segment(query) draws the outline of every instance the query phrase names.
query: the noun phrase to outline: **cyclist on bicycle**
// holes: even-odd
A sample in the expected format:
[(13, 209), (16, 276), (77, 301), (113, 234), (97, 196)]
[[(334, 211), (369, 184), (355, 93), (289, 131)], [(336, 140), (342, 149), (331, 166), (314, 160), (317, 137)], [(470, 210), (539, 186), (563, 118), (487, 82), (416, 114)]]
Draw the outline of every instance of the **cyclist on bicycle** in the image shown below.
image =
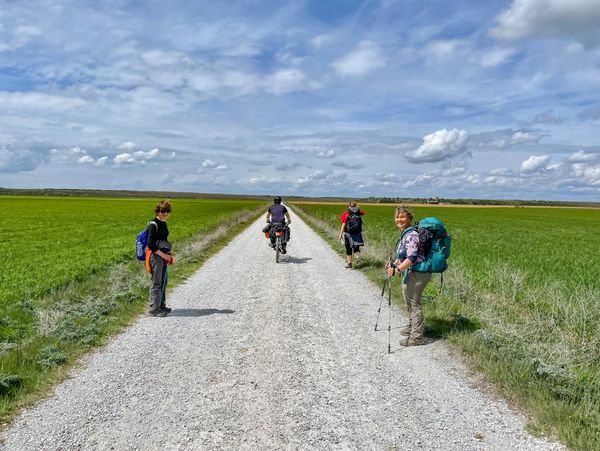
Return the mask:
[[(281, 224), (284, 228), (284, 238), (281, 251), (284, 255), (286, 252), (286, 246), (290, 236), (290, 232), (287, 226), (291, 221), (289, 213), (287, 209), (284, 205), (281, 205), (281, 197), (278, 196), (274, 198), (273, 203), (268, 209), (266, 217), (267, 222), (271, 224), (270, 230), (277, 225), (275, 224)], [(274, 248), (276, 239), (274, 233), (270, 233), (270, 247)]]

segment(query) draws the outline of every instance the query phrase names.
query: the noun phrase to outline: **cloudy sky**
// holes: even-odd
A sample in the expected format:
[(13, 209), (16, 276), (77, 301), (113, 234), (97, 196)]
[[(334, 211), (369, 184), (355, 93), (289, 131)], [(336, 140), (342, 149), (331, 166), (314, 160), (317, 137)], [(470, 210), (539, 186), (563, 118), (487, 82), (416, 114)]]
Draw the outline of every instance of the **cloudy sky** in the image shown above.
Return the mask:
[(212, 0), (166, 1), (116, 0), (105, 1), (63, 0), (29, 1), (0, 0), (0, 186), (124, 189), (298, 195), (461, 197), (600, 201), (600, 0), (516, 0), (512, 1), (444, 0)]

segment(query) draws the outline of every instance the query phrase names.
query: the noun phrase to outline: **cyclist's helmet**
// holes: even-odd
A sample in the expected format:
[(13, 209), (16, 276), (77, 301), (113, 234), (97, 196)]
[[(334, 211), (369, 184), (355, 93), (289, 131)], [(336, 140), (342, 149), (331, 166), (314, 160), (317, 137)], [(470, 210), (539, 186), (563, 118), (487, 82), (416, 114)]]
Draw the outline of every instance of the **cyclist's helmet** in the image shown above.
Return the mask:
[(274, 201), (275, 204), (280, 204), (282, 200), (281, 197), (277, 196), (278, 197), (275, 197), (273, 201)]

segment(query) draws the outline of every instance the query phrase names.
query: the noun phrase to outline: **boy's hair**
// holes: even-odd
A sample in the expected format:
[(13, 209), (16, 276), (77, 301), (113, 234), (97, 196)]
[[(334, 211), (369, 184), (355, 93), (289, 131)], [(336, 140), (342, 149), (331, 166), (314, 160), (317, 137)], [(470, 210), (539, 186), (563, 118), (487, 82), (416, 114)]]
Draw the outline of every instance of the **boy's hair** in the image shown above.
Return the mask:
[(154, 211), (156, 215), (157, 214), (162, 210), (166, 210), (170, 212), (171, 210), (171, 206), (170, 202), (166, 199), (159, 201), (155, 207)]
[(406, 215), (412, 222), (413, 217), (413, 213), (412, 212), (408, 207), (404, 206), (400, 206), (396, 208), (395, 212), (395, 216), (402, 214)]

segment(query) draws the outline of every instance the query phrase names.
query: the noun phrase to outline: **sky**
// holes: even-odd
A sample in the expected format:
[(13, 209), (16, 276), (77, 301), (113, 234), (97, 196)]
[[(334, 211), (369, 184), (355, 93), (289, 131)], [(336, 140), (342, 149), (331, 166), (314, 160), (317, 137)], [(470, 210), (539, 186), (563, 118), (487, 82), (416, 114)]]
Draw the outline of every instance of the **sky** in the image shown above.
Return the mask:
[(0, 187), (161, 190), (220, 193), (363, 197), (375, 196), (600, 201), (600, 0), (516, 0), (512, 1), (440, 0), (208, 0), (170, 1), (0, 0)]

